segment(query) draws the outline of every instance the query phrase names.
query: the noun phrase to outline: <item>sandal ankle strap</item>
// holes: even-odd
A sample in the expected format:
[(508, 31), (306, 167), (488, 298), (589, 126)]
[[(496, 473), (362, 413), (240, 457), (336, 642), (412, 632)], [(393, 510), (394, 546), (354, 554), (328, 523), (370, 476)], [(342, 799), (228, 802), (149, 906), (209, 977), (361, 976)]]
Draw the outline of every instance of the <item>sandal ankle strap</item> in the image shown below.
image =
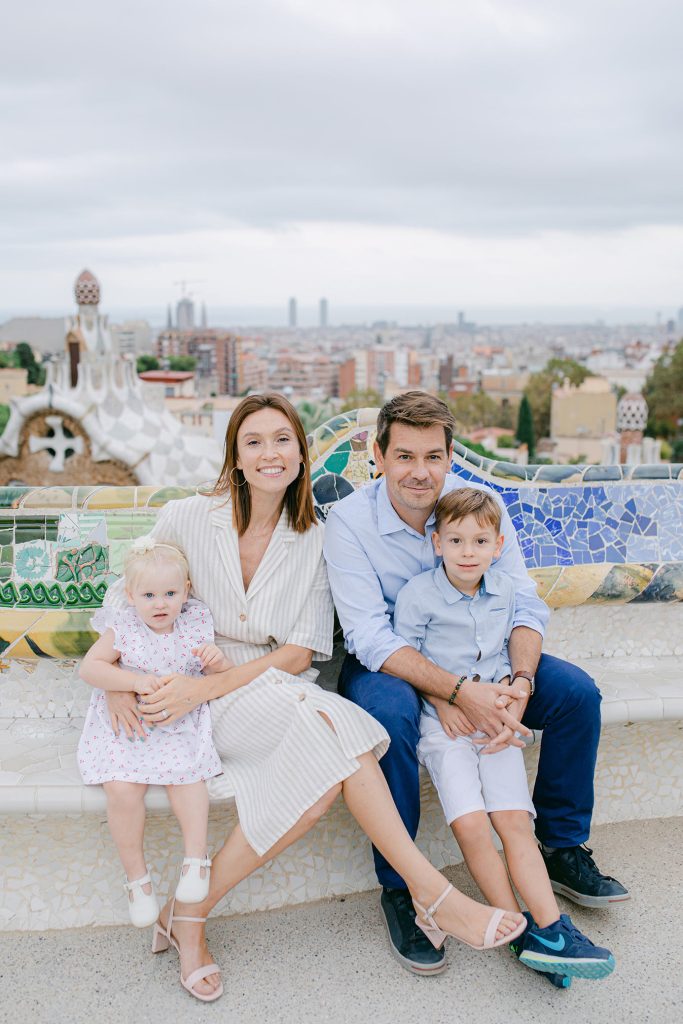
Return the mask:
[(132, 892), (134, 888), (141, 888), (147, 884), (153, 884), (149, 873), (146, 874), (138, 879), (130, 881), (125, 876), (123, 885), (125, 890), (129, 892)]
[(434, 914), (453, 889), (453, 885), (449, 883), (442, 893), (432, 905), (426, 909), (425, 913), (427, 920), (432, 919)]
[(183, 860), (183, 866), (197, 866), (201, 868), (210, 868), (212, 863), (211, 859), (207, 856), (204, 858), (195, 858), (185, 857)]

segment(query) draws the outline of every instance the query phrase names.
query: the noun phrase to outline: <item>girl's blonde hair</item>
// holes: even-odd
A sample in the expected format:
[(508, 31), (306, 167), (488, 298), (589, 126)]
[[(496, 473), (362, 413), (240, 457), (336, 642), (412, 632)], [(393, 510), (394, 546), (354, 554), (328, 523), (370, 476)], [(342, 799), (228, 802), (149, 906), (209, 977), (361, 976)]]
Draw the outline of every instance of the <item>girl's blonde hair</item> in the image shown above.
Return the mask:
[(170, 564), (177, 567), (182, 576), (183, 582), (189, 580), (189, 565), (185, 554), (175, 545), (157, 542), (150, 538), (144, 537), (137, 540), (126, 554), (124, 560), (124, 576), (127, 587), (131, 587), (139, 576), (141, 572), (147, 569)]

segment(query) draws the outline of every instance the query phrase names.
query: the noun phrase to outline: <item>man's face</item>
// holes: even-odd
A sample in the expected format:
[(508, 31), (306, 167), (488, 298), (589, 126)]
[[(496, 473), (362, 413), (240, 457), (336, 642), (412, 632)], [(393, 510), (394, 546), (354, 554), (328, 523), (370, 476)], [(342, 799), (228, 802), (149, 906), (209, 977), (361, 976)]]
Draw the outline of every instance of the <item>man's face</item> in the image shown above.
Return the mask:
[(410, 520), (416, 512), (427, 512), (426, 519), (441, 494), (446, 474), (450, 467), (450, 452), (446, 449), (444, 428), (440, 425), (424, 428), (413, 427), (394, 422), (390, 429), (389, 443), (384, 457), (375, 442), (376, 464), (386, 477), (388, 493), (393, 506), (400, 517)]

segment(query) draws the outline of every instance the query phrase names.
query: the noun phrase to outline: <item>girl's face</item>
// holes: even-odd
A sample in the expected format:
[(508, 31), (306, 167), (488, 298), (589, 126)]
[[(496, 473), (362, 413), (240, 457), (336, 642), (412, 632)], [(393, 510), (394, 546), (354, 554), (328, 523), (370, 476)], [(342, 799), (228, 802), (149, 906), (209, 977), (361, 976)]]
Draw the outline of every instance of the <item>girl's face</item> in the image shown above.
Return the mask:
[(246, 417), (239, 429), (237, 436), (237, 466), (242, 472), (247, 483), (252, 489), (283, 496), (287, 488), (299, 475), (302, 459), (294, 427), (284, 413), (272, 408), (264, 408)]
[(173, 625), (189, 595), (190, 583), (177, 565), (162, 562), (140, 570), (130, 586), (126, 588), (129, 603), (134, 606), (139, 616), (146, 625), (156, 633), (170, 633), (173, 629)]

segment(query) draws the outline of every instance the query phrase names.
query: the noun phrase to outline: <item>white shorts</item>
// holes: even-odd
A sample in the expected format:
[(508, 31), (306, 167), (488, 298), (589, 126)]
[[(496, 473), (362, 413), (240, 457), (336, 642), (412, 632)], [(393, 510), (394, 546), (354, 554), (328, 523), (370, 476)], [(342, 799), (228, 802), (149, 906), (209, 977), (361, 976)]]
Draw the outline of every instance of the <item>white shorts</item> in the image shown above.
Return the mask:
[(448, 824), (468, 813), (480, 811), (526, 810), (533, 819), (536, 815), (529, 792), (522, 748), (508, 747), (494, 754), (481, 754), (483, 747), (472, 742), (470, 737), (449, 738), (438, 720), (423, 712), (420, 723), (420, 739), (417, 750), (419, 761), (426, 766), (437, 792)]

